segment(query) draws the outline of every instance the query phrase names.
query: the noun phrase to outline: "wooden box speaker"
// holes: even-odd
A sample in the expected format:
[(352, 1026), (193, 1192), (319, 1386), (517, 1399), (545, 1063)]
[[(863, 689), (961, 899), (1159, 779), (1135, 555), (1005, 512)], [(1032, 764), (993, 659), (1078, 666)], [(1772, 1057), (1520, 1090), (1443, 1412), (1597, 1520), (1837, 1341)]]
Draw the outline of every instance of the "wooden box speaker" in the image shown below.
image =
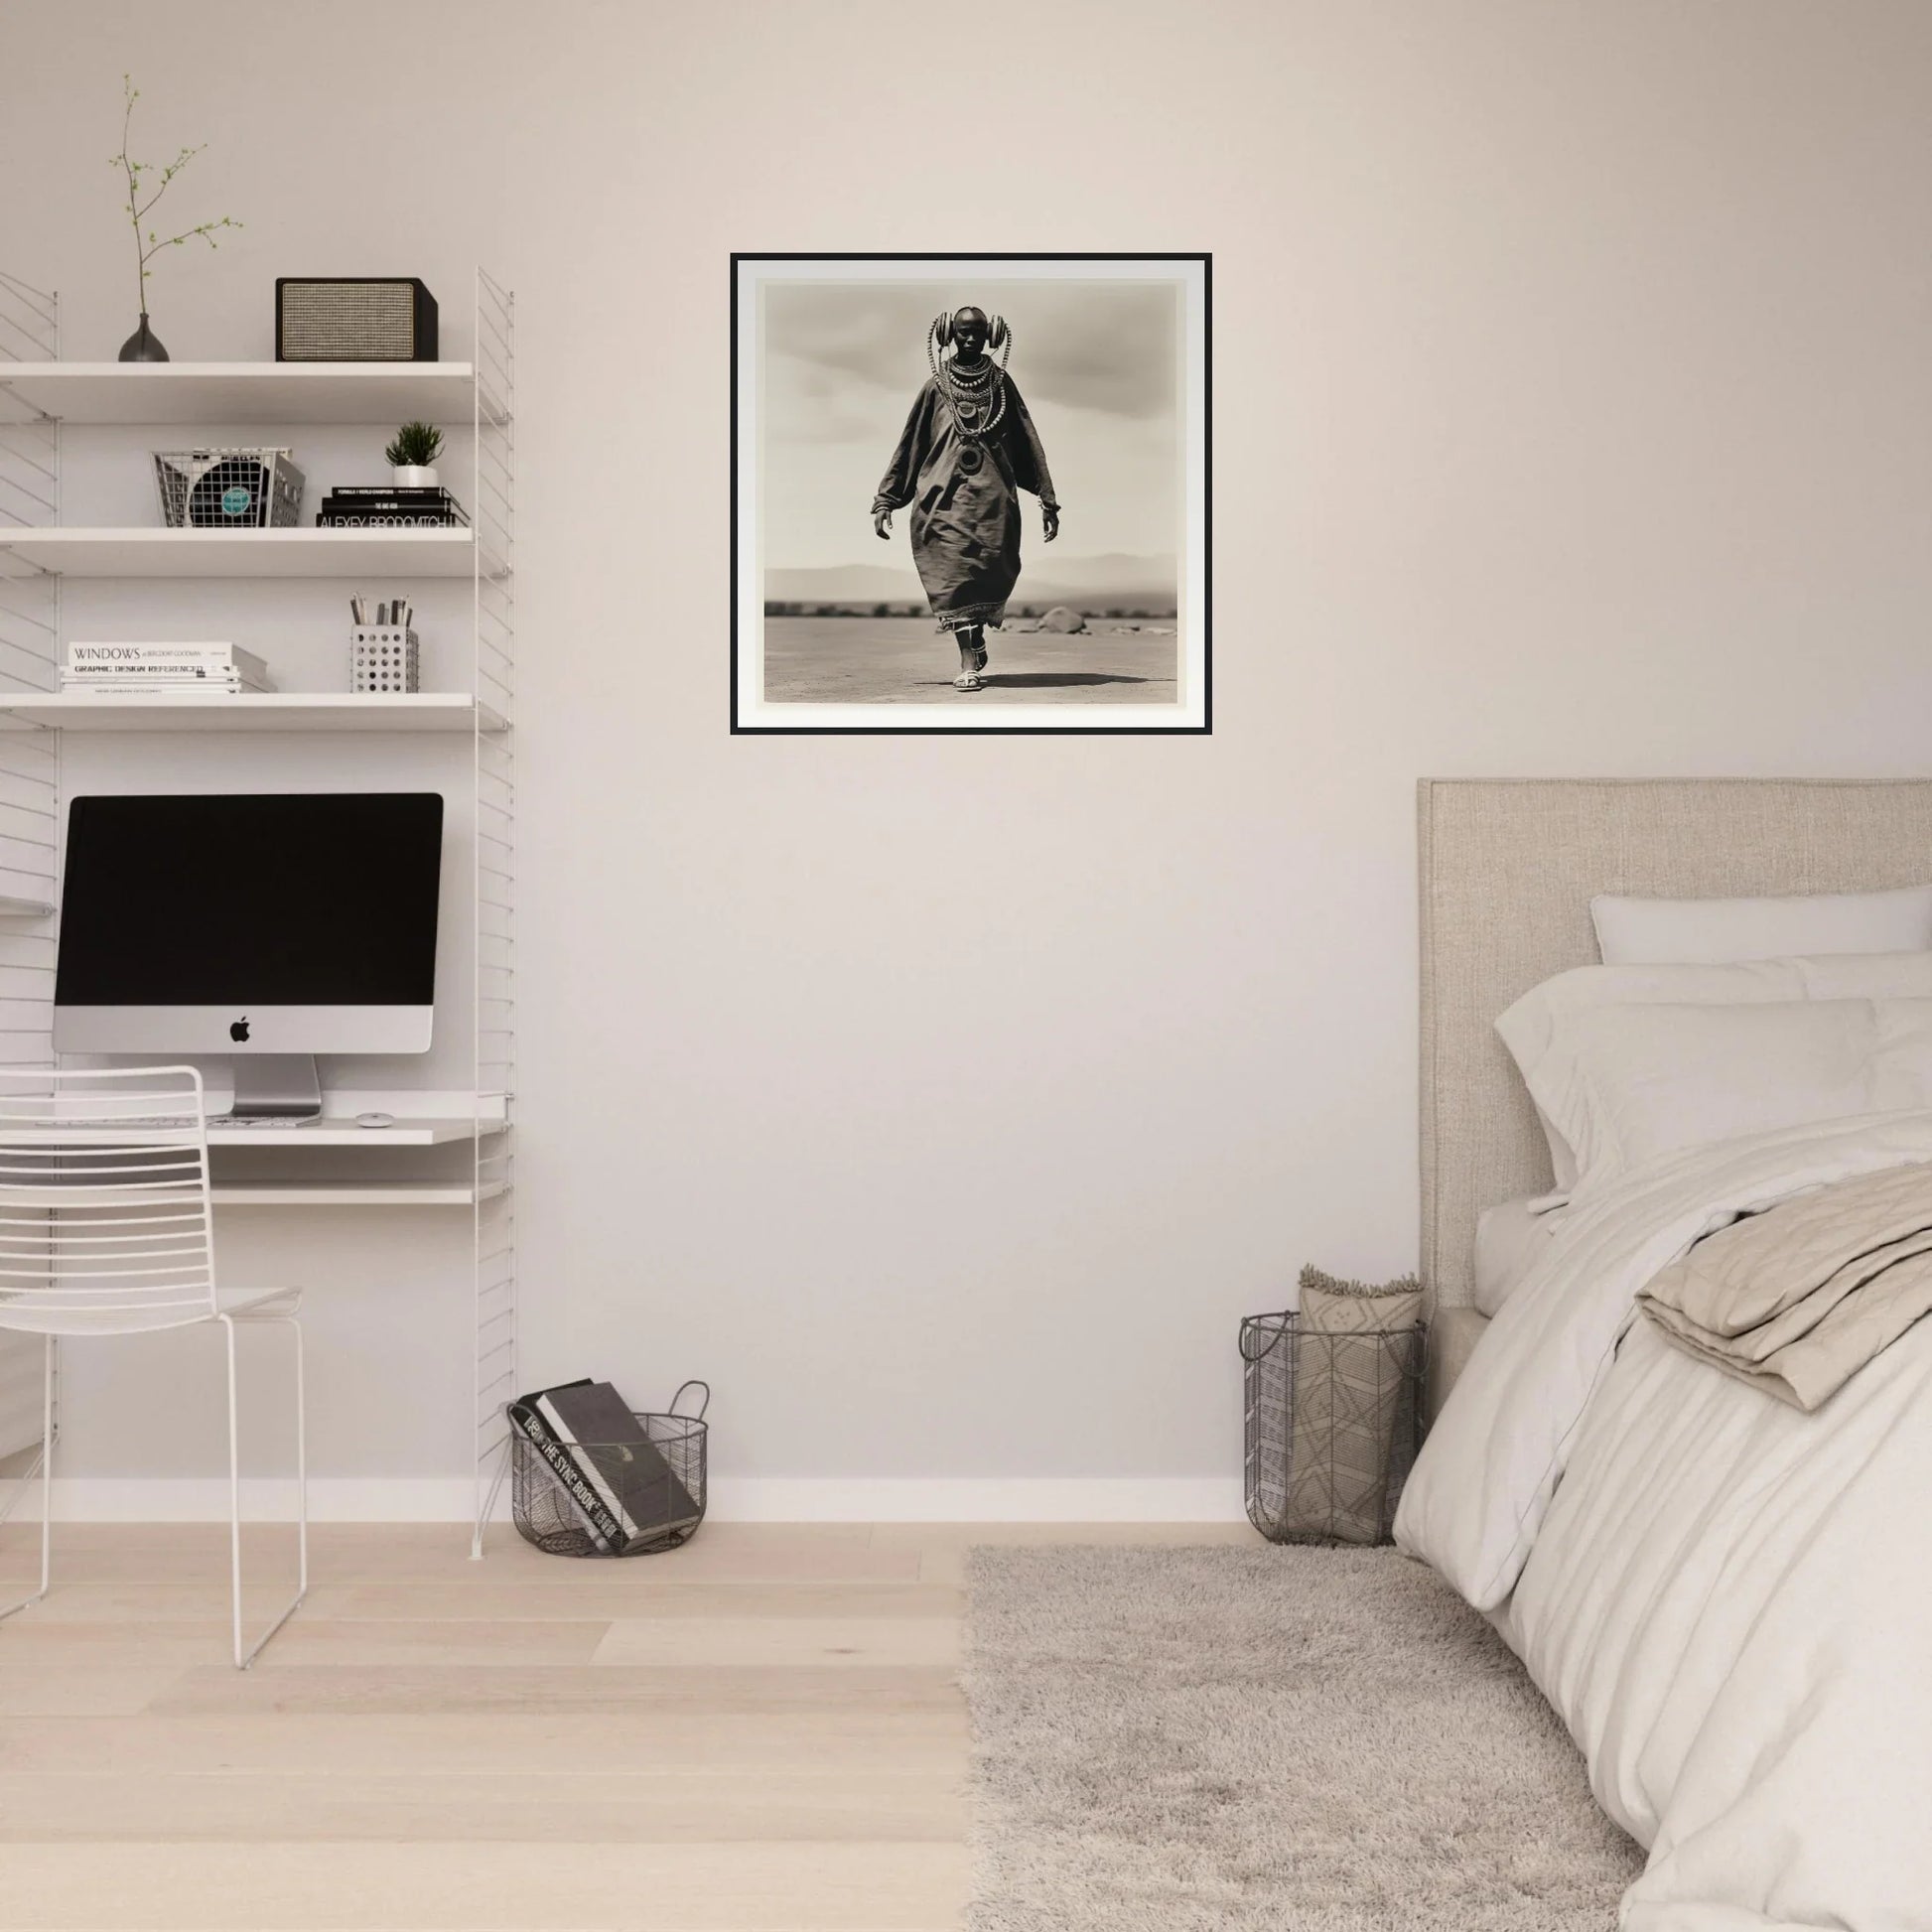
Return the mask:
[(438, 355), (438, 307), (422, 280), (414, 278), (319, 278), (281, 277), (276, 282), (276, 359), (282, 361), (434, 361)]

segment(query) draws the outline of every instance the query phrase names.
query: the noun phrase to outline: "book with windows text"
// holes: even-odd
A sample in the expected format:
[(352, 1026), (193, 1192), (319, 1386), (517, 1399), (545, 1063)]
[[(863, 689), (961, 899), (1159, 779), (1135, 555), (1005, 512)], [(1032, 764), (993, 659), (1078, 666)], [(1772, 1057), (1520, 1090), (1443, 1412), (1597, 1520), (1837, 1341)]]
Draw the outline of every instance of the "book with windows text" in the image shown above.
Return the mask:
[(267, 665), (257, 654), (228, 642), (75, 641), (69, 643), (62, 675), (62, 689), (125, 692), (153, 689), (198, 689), (215, 691), (266, 691), (273, 688)]

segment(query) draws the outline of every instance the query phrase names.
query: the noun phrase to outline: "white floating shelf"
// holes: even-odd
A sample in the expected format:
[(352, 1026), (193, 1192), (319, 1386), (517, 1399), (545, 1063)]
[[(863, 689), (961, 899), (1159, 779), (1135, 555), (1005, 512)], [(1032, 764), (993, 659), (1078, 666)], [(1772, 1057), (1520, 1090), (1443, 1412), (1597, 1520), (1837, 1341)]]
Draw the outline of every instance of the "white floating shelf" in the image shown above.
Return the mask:
[[(311, 1122), (259, 1127), (229, 1126), (210, 1121), (208, 1131), (209, 1148), (244, 1147), (270, 1149), (305, 1148), (426, 1147), (477, 1140), (480, 1128), (474, 1117), (397, 1117), (388, 1128), (361, 1128), (352, 1117), (331, 1117)], [(129, 1130), (105, 1126), (65, 1125), (58, 1128), (16, 1128), (12, 1137), (24, 1144), (50, 1143), (65, 1146), (107, 1146), (124, 1144)], [(503, 1122), (485, 1120), (481, 1127), (484, 1138), (503, 1133)]]
[[(324, 1147), (423, 1147), (471, 1141), (477, 1137), (477, 1123), (473, 1117), (399, 1117), (387, 1128), (361, 1129), (352, 1118), (328, 1118), (306, 1125), (298, 1123), (275, 1127), (237, 1127), (209, 1124), (209, 1147), (305, 1148)], [(501, 1132), (500, 1124), (484, 1123), (483, 1133)]]
[(214, 1180), (209, 1185), (214, 1205), (289, 1207), (411, 1207), (474, 1206), (480, 1198), (492, 1199), (506, 1190), (501, 1182), (485, 1183), (481, 1190), (473, 1182), (392, 1181), (363, 1182), (230, 1181)]
[(354, 577), (384, 573), (391, 577), (460, 578), (472, 576), (477, 548), (469, 528), (363, 529), (305, 527), (231, 530), (137, 527), (61, 527), (0, 529), (0, 557), (12, 557), (47, 571), (92, 578), (286, 578)]
[(13, 723), (44, 728), (119, 732), (444, 732), (502, 731), (505, 721), (492, 709), (462, 693), (357, 694), (302, 692), (203, 696), (192, 693), (100, 696), (86, 693), (11, 694), (0, 698), (0, 725)]
[(159, 365), (72, 361), (0, 363), (0, 395), (10, 394), (29, 407), (69, 423), (115, 425), (337, 423), (392, 426), (409, 418), (449, 424), (472, 419), (476, 376), (469, 362), (379, 363), (173, 362)]

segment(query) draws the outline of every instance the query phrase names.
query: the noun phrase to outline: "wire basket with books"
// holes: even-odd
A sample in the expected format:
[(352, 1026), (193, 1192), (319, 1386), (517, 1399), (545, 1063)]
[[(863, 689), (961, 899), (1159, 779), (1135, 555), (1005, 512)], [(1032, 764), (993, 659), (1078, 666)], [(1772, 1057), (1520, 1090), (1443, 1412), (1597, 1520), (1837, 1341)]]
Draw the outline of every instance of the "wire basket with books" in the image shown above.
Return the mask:
[[(512, 1518), (523, 1539), (550, 1554), (570, 1557), (630, 1556), (671, 1550), (688, 1541), (703, 1520), (706, 1506), (708, 1384), (695, 1380), (682, 1384), (665, 1412), (633, 1412), (610, 1383), (585, 1379), (522, 1395), (508, 1406)], [(695, 1414), (679, 1414), (680, 1405), (693, 1390), (700, 1392)]]

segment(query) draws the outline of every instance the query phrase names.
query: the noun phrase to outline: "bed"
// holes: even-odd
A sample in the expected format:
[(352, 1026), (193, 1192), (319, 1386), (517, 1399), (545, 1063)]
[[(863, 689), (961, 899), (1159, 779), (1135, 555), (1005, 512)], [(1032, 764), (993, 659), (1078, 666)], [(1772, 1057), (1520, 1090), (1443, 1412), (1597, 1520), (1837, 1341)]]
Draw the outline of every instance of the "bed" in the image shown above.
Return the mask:
[(1491, 1322), (1475, 1308), (1478, 1217), (1552, 1187), (1551, 1158), (1536, 1112), (1493, 1023), (1530, 988), (1596, 957), (1587, 902), (1606, 891), (1672, 897), (1868, 892), (1932, 879), (1932, 781), (1430, 781), (1421, 786), (1423, 1268), (1432, 1320), (1431, 1433), (1403, 1500), (1397, 1540), (1446, 1574), (1516, 1648), (1584, 1750), (1598, 1800), (1651, 1854), (1621, 1909), (1625, 1932), (1927, 1932), (1932, 1926), (1932, 1643), (1924, 1636), (1932, 1568), (1932, 1321), (1920, 1321), (1813, 1415), (1799, 1412), (1670, 1345), (1632, 1310), (1644, 1284), (1709, 1230), (1880, 1171), (1932, 1164), (1932, 1111), (1890, 1111), (1692, 1150), (1634, 1171), (1516, 1263), (1521, 1276)]

